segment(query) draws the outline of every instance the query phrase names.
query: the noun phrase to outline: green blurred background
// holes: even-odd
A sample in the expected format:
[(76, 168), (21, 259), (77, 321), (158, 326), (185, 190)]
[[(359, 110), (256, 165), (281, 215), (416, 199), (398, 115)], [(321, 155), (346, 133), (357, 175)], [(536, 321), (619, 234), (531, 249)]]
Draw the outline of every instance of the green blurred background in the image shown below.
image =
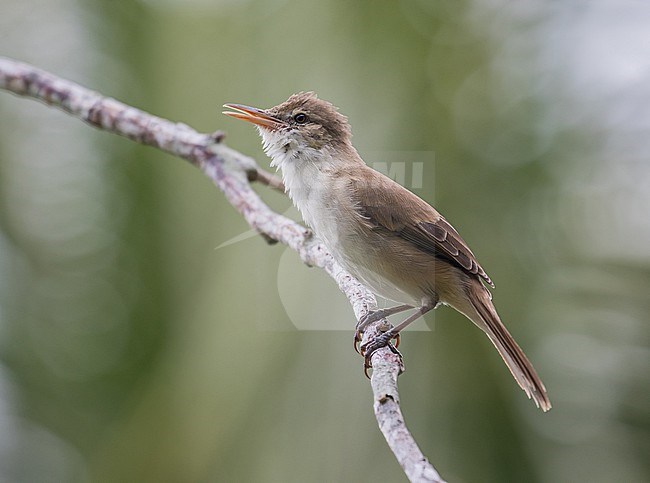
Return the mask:
[[(461, 232), (496, 283), (495, 302), (503, 318), (544, 379), (555, 408), (544, 415), (519, 390), (488, 340), (463, 317), (445, 308), (427, 317), (428, 331), (407, 331), (402, 344), (407, 371), (400, 380), (404, 414), (424, 452), (450, 482), (641, 482), (650, 479), (650, 365), (648, 319), (650, 295), (650, 4), (638, 1), (460, 1), (118, 0), (0, 0), (0, 55), (14, 56), (158, 115), (186, 123), (202, 131), (227, 130), (229, 145), (268, 165), (253, 128), (220, 115), (224, 101), (268, 107), (301, 90), (314, 90), (350, 117), (357, 149), (369, 162), (404, 163), (407, 186), (439, 208)], [(346, 300), (322, 272), (302, 266), (294, 253), (251, 236), (229, 244), (248, 228), (206, 177), (183, 161), (93, 129), (45, 106), (0, 92), (0, 482), (136, 481), (141, 482), (313, 482), (401, 481), (405, 479), (375, 424), (370, 389), (351, 343), (354, 318)], [(257, 189), (273, 208), (297, 217), (285, 196)], [(408, 174), (423, 162), (422, 187)]]

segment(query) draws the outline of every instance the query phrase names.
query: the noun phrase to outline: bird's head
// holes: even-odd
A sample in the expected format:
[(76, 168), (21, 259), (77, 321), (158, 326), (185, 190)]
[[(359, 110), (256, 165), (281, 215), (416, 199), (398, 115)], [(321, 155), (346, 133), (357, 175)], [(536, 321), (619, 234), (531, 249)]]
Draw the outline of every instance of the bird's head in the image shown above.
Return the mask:
[(303, 92), (293, 95), (277, 106), (267, 109), (261, 109), (238, 104), (224, 104), (230, 111), (224, 111), (225, 115), (246, 121), (256, 125), (263, 139), (265, 151), (271, 156), (276, 164), (287, 158), (333, 156), (337, 151), (350, 149), (351, 130), (347, 120), (331, 103), (320, 99), (312, 92)]

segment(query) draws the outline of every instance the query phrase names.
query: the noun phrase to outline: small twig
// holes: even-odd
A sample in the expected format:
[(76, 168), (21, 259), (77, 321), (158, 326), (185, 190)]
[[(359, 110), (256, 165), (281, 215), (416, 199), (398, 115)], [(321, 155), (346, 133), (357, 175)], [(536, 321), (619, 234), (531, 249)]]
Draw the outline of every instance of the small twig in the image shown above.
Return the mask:
[(284, 193), (285, 191), (285, 187), (283, 181), (278, 177), (259, 168), (255, 168), (257, 169), (247, 171), (247, 177), (250, 182), (258, 182), (262, 184)]
[[(222, 143), (223, 133), (202, 134), (181, 123), (174, 123), (129, 106), (32, 66), (8, 58), (0, 57), (0, 88), (19, 95), (39, 100), (62, 110), (98, 128), (162, 150), (185, 159), (200, 169), (223, 193), (231, 205), (244, 217), (248, 224), (270, 242), (279, 241), (298, 253), (305, 264), (322, 268), (334, 279), (353, 307), (357, 321), (376, 306), (375, 296), (337, 264), (322, 244), (311, 236), (311, 232), (295, 222), (272, 211), (259, 197), (251, 187), (250, 182), (255, 181), (284, 192), (283, 182), (275, 176), (259, 168), (253, 159), (229, 148)], [(373, 354), (372, 385), (375, 397), (375, 413), (381, 430), (407, 476), (413, 482), (441, 482), (439, 475), (422, 454), (405, 425), (399, 406), (397, 378), (402, 369), (400, 359), (386, 347)], [(366, 329), (364, 341), (375, 333), (383, 322), (379, 321)]]

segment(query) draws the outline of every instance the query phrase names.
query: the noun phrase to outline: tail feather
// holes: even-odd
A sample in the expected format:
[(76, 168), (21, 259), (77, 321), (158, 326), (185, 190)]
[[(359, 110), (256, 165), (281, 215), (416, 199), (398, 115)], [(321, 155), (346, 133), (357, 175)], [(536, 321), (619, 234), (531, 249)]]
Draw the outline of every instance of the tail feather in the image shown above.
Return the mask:
[(468, 295), (478, 317), (470, 317), (474, 323), (485, 332), (496, 348), (520, 387), (524, 390), (528, 397), (534, 401), (536, 405), (544, 411), (548, 411), (551, 407), (551, 403), (548, 397), (545, 386), (537, 374), (533, 366), (501, 321), (491, 301), (490, 293), (481, 284), (479, 289), (475, 285), (468, 287)]

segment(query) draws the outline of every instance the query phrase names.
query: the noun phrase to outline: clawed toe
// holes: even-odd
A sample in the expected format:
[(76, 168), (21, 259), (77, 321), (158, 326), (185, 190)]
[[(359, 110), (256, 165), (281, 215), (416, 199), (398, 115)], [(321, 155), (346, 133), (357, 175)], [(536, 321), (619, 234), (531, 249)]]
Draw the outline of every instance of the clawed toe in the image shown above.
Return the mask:
[[(397, 347), (398, 342), (399, 344), (399, 333), (395, 334), (392, 330), (388, 330), (367, 343), (362, 345), (360, 348), (360, 353), (364, 358), (364, 373), (369, 379), (368, 369), (372, 368), (372, 357), (376, 351), (384, 347), (387, 347), (402, 360), (402, 356)], [(394, 338), (396, 338), (396, 345), (393, 345), (390, 341)]]
[(363, 333), (361, 330), (357, 329), (355, 331), (353, 343), (354, 350), (359, 354), (361, 354), (359, 346), (360, 341), (361, 343)]
[[(364, 374), (369, 380), (370, 378), (368, 371), (372, 368), (372, 357), (374, 354), (380, 347), (378, 347), (367, 353), (364, 357)], [(400, 364), (400, 373), (404, 372), (403, 357), (401, 353), (393, 344), (389, 342), (385, 347), (389, 349), (399, 358)]]
[[(400, 337), (399, 333), (405, 324), (403, 323), (393, 329), (386, 319), (379, 330), (383, 332), (367, 343), (359, 346), (365, 329), (371, 324), (394, 314), (415, 308), (409, 305), (400, 305), (394, 307), (369, 311), (359, 320), (354, 335), (353, 344), (355, 351), (364, 357), (364, 373), (368, 378), (368, 369), (372, 368), (371, 359), (374, 353), (379, 349), (383, 347), (387, 347), (401, 359), (401, 355), (397, 348), (400, 342)], [(413, 319), (421, 315), (421, 314), (409, 317), (406, 321), (407, 325)], [(395, 337), (395, 346), (390, 342)]]
[(360, 354), (368, 360), (377, 350), (390, 344), (390, 340), (396, 335), (389, 330), (380, 334), (370, 341), (360, 347)]

